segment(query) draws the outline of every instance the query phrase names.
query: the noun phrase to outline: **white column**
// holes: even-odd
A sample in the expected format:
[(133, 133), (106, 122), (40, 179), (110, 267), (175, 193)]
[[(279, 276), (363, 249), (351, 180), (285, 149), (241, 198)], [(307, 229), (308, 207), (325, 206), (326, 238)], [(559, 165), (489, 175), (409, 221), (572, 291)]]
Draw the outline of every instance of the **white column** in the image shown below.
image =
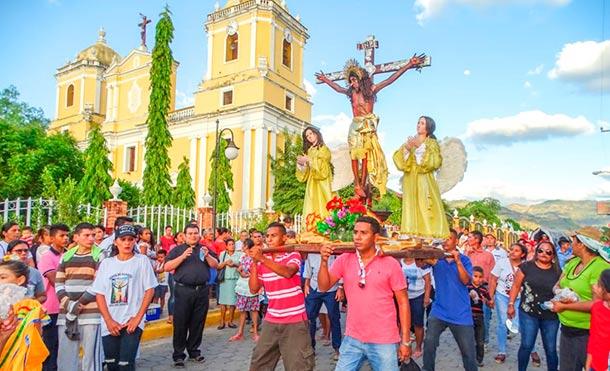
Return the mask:
[(93, 108), (94, 113), (100, 113), (101, 105), (101, 93), (102, 95), (101, 86), (102, 86), (101, 81), (101, 76), (96, 77), (95, 97), (94, 104), (94, 110)]
[(85, 85), (85, 81), (84, 77), (81, 77), (80, 90), (80, 104), (79, 111), (82, 112), (84, 108), (84, 103)]
[(254, 190), (252, 208), (258, 208), (265, 209), (266, 197), (267, 169), (267, 129), (261, 126), (255, 129), (255, 141), (254, 148), (255, 152), (254, 169), (253, 179), (254, 181), (253, 192)]
[(208, 160), (207, 155), (207, 134), (203, 137), (199, 138), (199, 146), (198, 167), (198, 174), (197, 197), (197, 204), (200, 205), (201, 204), (203, 195), (205, 195), (206, 191), (206, 173)]
[(59, 118), (58, 117), (59, 112), (60, 96), (60, 89), (59, 85), (57, 85), (56, 90), (56, 97), (55, 114), (55, 119)]
[(113, 92), (114, 86), (108, 83), (107, 87), (106, 96), (107, 94), (106, 103), (106, 120), (104, 121), (112, 121), (112, 116), (113, 108), (112, 110), (113, 100)]
[(119, 95), (119, 88), (118, 84), (115, 84), (113, 88), (113, 98), (112, 115), (112, 119), (113, 121), (117, 120), (118, 115)]
[(197, 139), (199, 138), (194, 137), (190, 139), (190, 143), (189, 166), (189, 171), (191, 178), (191, 186), (194, 190), (195, 188), (196, 173), (197, 157)]
[(213, 40), (213, 36), (211, 32), (208, 32), (207, 43), (207, 68), (205, 76), (205, 80), (209, 80), (211, 79), (212, 71), (212, 58)]
[[(277, 149), (277, 131), (278, 133), (277, 127), (275, 127), (270, 130), (270, 155), (272, 159), (276, 159)], [(269, 194), (268, 198), (272, 198), (273, 191), (274, 185), (274, 177), (271, 171), (269, 174)], [(272, 161), (268, 159), (269, 163)]]
[(255, 68), (256, 52), (256, 38), (257, 28), (256, 17), (251, 18), (251, 43), (250, 47), (251, 51), (250, 56), (250, 68)]
[(271, 28), (270, 33), (271, 31), (270, 40), (270, 55), (269, 68), (270, 70), (274, 70), (275, 55), (275, 23), (272, 19), (271, 24)]
[(241, 209), (246, 210), (250, 209), (250, 188), (252, 183), (251, 168), (250, 164), (251, 142), (252, 137), (251, 134), (252, 131), (249, 125), (243, 129), (244, 131), (244, 142), (240, 151), (242, 154), (243, 163), (242, 161), (242, 202)]

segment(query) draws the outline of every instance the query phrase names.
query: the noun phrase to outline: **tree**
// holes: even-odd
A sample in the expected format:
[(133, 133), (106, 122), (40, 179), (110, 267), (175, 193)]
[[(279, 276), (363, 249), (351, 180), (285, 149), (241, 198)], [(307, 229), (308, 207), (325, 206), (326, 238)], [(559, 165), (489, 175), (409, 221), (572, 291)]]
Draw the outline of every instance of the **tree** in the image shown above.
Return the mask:
[(373, 201), (373, 210), (385, 210), (393, 212), (388, 218), (386, 222), (396, 225), (401, 225), (402, 207), (402, 200), (392, 191), (388, 191), (384, 196), (377, 200)]
[(145, 142), (146, 150), (145, 159), (146, 165), (143, 176), (143, 201), (149, 205), (168, 205), (171, 201), (171, 181), (169, 172), (170, 166), (170, 159), (168, 155), (168, 150), (173, 140), (168, 128), (167, 119), (170, 103), (172, 65), (174, 61), (170, 47), (173, 36), (174, 27), (170, 15), (168, 5), (160, 15), (160, 19), (156, 26), (155, 44), (152, 54), (152, 64), (150, 72), (151, 90), (147, 121), (148, 131)]
[(462, 208), (458, 208), (458, 212), (459, 216), (468, 217), (473, 216), (480, 221), (487, 220), (488, 223), (495, 223), (500, 226), (501, 222), (498, 213), (501, 209), (501, 205), (499, 201), (495, 199), (491, 198), (485, 198), (482, 200), (472, 201), (467, 204)]
[(63, 181), (59, 187), (57, 192), (56, 207), (57, 213), (54, 220), (58, 222), (64, 223), (70, 226), (74, 226), (82, 220), (82, 216), (79, 210), (80, 199), (78, 194), (77, 181), (69, 177)]
[(285, 214), (294, 215), (302, 213), (306, 187), (306, 183), (302, 183), (297, 180), (295, 171), (296, 167), (296, 160), (297, 156), (303, 153), (302, 140), (301, 136), (292, 136), (286, 132), (283, 133), (284, 141), (284, 145), (282, 149), (278, 149), (277, 155), (275, 159), (271, 158), (271, 170), (275, 180), (272, 197), (274, 204), (274, 209)]
[(108, 157), (109, 150), (106, 146), (106, 142), (98, 124), (94, 124), (89, 134), (89, 145), (84, 153), (84, 174), (78, 185), (79, 194), (83, 202), (90, 203), (94, 206), (100, 206), (111, 197), (109, 189), (112, 183), (112, 179), (109, 173), (112, 168), (112, 164)]
[(57, 195), (57, 186), (49, 169), (50, 168), (45, 168), (42, 174), (41, 179), (42, 184), (43, 188), (41, 196), (46, 199), (55, 199)]
[(193, 208), (195, 205), (195, 193), (192, 187), (192, 179), (190, 173), (189, 165), (189, 161), (185, 156), (182, 163), (179, 166), (179, 172), (177, 177), (176, 186), (173, 195), (173, 205), (178, 207), (187, 208)]
[[(214, 196), (214, 187), (217, 186), (217, 195), (216, 212), (227, 212), (232, 204), (228, 190), (232, 191), (234, 186), (233, 175), (229, 160), (225, 155), (225, 150), (227, 146), (227, 141), (222, 139), (221, 138), (218, 147), (220, 155), (216, 157), (216, 147), (214, 150), (210, 159), (211, 167), (208, 190)], [(219, 157), (218, 166), (216, 166), (216, 158)], [(218, 182), (216, 182), (216, 178), (218, 175)]]
[(125, 180), (119, 179), (118, 182), (122, 189), (122, 191), (118, 198), (128, 203), (128, 207), (136, 207), (141, 205), (142, 191), (134, 184), (130, 182)]

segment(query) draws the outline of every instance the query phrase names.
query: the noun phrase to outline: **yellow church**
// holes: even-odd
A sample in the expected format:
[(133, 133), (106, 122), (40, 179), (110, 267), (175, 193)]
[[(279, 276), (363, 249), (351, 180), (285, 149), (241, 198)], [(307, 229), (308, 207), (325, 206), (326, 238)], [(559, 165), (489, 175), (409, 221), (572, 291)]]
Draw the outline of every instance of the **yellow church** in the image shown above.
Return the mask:
[[(202, 206), (208, 187), (211, 154), (215, 146), (216, 119), (220, 121), (220, 128), (231, 128), (240, 155), (231, 162), (235, 186), (231, 196), (233, 210), (265, 209), (272, 195), (274, 180), (271, 173), (269, 156), (274, 157), (283, 140), (283, 133), (298, 134), (311, 122), (311, 102), (303, 85), (303, 50), (309, 36), (306, 27), (288, 11), (285, 1), (265, 0), (229, 0), (224, 7), (217, 6), (204, 22), (207, 35), (207, 61), (205, 75), (194, 95), (194, 105), (175, 110), (176, 80), (179, 63), (175, 62), (172, 77), (171, 107), (167, 123), (174, 141), (169, 151), (172, 181), (176, 179), (179, 165), (185, 155), (190, 161), (190, 172), (198, 206)], [(49, 127), (52, 132), (70, 132), (76, 139), (81, 149), (86, 149), (88, 133), (93, 123), (100, 124), (110, 151), (109, 158), (113, 164), (112, 176), (141, 185), (147, 129), (146, 122), (149, 97), (151, 53), (144, 44), (122, 57), (107, 44), (104, 31), (100, 30), (97, 42), (78, 53), (76, 59), (57, 69), (56, 108), (55, 118)]]

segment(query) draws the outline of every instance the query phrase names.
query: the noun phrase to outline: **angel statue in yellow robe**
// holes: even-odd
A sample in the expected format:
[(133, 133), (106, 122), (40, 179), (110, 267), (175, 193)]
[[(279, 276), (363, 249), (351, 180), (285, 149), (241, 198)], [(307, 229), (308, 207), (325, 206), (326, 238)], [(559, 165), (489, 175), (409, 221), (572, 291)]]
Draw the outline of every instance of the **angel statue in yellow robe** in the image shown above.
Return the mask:
[(435, 172), (441, 167), (443, 160), (440, 147), (434, 135), (436, 125), (433, 119), (423, 115), (417, 122), (417, 135), (409, 138), (393, 155), (393, 159), (397, 168), (404, 173), (402, 180), (402, 188), (403, 194), (402, 201), (401, 232), (411, 237), (432, 238), (445, 238), (449, 236), (449, 225), (444, 209), (438, 184), (435, 178)]
[(303, 140), (303, 155), (297, 156), (296, 177), (301, 182), (306, 182), (306, 190), (303, 208), (303, 215), (307, 217), (311, 214), (324, 218), (328, 213), (326, 206), (332, 197), (331, 186), (332, 182), (331, 153), (328, 147), (324, 143), (322, 136), (319, 130), (314, 127), (308, 127), (302, 132)]

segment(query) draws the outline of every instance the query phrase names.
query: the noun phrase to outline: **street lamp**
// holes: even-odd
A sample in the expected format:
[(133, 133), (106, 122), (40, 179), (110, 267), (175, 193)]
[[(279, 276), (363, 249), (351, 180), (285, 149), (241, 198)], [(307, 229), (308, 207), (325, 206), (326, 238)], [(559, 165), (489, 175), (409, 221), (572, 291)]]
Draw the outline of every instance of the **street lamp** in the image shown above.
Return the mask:
[(216, 135), (215, 156), (215, 160), (214, 169), (215, 173), (213, 195), (213, 219), (212, 224), (214, 236), (215, 236), (217, 224), (217, 218), (216, 220), (217, 210), (218, 186), (218, 180), (219, 176), (218, 171), (218, 165), (220, 158), (220, 141), (224, 132), (229, 131), (230, 137), (226, 139), (228, 142), (224, 152), (225, 157), (229, 160), (233, 160), (236, 159), (239, 153), (239, 148), (235, 145), (234, 138), (234, 134), (230, 128), (225, 128), (219, 131), (219, 121), (217, 118), (216, 123)]

